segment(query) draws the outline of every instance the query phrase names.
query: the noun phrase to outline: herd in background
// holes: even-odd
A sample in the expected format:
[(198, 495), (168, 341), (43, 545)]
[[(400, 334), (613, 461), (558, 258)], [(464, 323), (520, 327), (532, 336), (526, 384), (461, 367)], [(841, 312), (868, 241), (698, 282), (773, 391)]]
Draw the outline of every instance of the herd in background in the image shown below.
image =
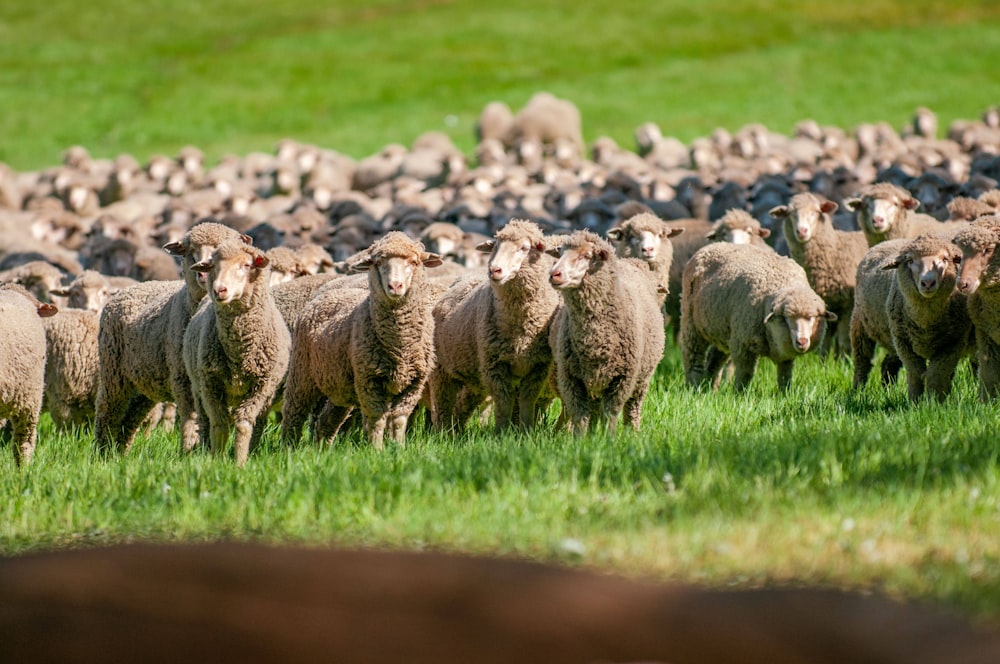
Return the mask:
[(297, 445), (305, 428), (323, 442), (357, 422), (378, 448), (386, 437), (402, 443), (415, 412), (426, 409), (428, 426), (458, 432), (488, 403), (497, 429), (534, 427), (555, 398), (562, 403), (560, 423), (576, 430), (639, 424), (642, 404), (670, 332), (679, 344), (688, 384), (717, 386), (730, 364), (736, 389), (748, 386), (760, 356), (776, 362), (779, 389), (789, 387), (794, 358), (818, 347), (853, 359), (855, 388), (866, 383), (877, 347), (885, 349), (880, 373), (886, 383), (905, 367), (910, 398), (947, 396), (957, 364), (968, 356), (978, 372), (981, 399), (1000, 394), (1000, 257), (993, 259), (1000, 236), (1000, 110), (991, 107), (976, 121), (954, 121), (941, 139), (934, 113), (922, 108), (900, 133), (886, 123), (860, 125), (851, 132), (803, 120), (789, 137), (756, 124), (683, 143), (648, 122), (636, 129), (634, 150), (604, 136), (585, 147), (579, 111), (568, 101), (540, 92), (516, 113), (501, 101), (486, 105), (479, 118), (475, 154), (468, 158), (440, 131), (357, 160), (318, 146), (283, 139), (274, 152), (227, 156), (210, 166), (199, 149), (186, 147), (175, 157), (94, 159), (80, 146), (69, 148), (59, 166), (23, 173), (0, 164), (0, 349), (0, 414), (12, 429), (17, 462), (30, 462), (42, 404), (58, 427), (93, 425), (98, 450), (127, 451), (142, 427), (176, 427), (185, 451), (202, 445), (221, 452), (234, 435), (237, 463), (244, 463), (271, 412), (280, 414), (284, 443)]

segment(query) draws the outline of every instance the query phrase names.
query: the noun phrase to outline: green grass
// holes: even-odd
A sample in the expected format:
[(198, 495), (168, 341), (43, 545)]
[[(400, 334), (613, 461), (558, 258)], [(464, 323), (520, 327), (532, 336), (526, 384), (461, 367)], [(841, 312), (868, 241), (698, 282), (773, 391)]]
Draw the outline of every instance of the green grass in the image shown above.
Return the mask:
[(362, 157), (393, 141), (407, 143), (431, 128), (447, 131), (465, 149), (472, 150), (474, 121), (485, 103), (499, 98), (517, 109), (540, 88), (572, 99), (581, 107), (587, 141), (606, 134), (629, 146), (634, 128), (649, 119), (686, 141), (721, 126), (733, 130), (752, 121), (786, 132), (805, 117), (850, 128), (861, 122), (885, 120), (899, 127), (919, 104), (936, 109), (944, 125), (956, 118), (972, 118), (997, 100), (993, 63), (1000, 55), (1000, 5), (990, 1), (943, 3), (932, 0), (872, 0), (862, 3), (722, 0), (600, 3), (512, 1), (506, 3), (299, 0), (279, 6), (254, 0), (147, 2), (54, 0), (43, 4), (4, 2), (0, 14), (0, 159), (21, 170), (52, 165), (67, 146), (82, 143), (98, 157), (130, 152), (142, 160), (157, 152), (173, 154), (186, 143), (199, 145), (212, 157), (270, 149), (286, 135)]
[[(681, 383), (678, 353), (670, 351), (648, 399), (643, 429), (607, 439), (543, 431), (535, 435), (498, 437), (479, 427), (461, 439), (416, 433), (406, 448), (377, 453), (354, 438), (329, 448), (280, 449), (273, 430), (244, 470), (202, 454), (183, 457), (173, 436), (157, 431), (121, 461), (94, 458), (88, 431), (59, 435), (44, 418), (35, 463), (18, 472), (9, 453), (0, 460), (0, 553), (139, 540), (174, 541), (230, 538), (501, 553), (718, 586), (817, 582), (939, 601), (986, 620), (1000, 619), (1000, 478), (996, 406), (980, 405), (966, 369), (947, 403), (909, 406), (902, 386), (852, 393), (848, 366), (805, 358), (788, 396), (775, 395), (773, 367), (764, 362), (748, 394), (690, 392)], [(682, 140), (757, 121), (787, 133), (803, 117), (850, 128), (861, 122), (885, 120), (899, 127), (919, 104), (936, 109), (944, 126), (1000, 102), (994, 64), (1000, 55), (1000, 5), (992, 1), (872, 0), (862, 3), (721, 0), (599, 3), (338, 1), (300, 0), (280, 5), (246, 0), (146, 2), (0, 2), (0, 160), (21, 171), (54, 165), (68, 145), (83, 144), (98, 158), (129, 152), (141, 160), (195, 143), (211, 158), (270, 149), (286, 135), (362, 158), (389, 142), (407, 143), (426, 130), (444, 130), (471, 152), (475, 118), (486, 103), (499, 98), (517, 109), (537, 90), (547, 89), (579, 104), (587, 142), (606, 134), (629, 146), (635, 126), (651, 119)]]
[(698, 393), (683, 386), (677, 350), (670, 348), (654, 383), (640, 431), (578, 438), (548, 428), (531, 435), (496, 436), (478, 424), (462, 438), (412, 431), (407, 447), (375, 452), (355, 435), (326, 449), (309, 443), (291, 451), (281, 447), (274, 428), (243, 470), (207, 454), (181, 455), (176, 437), (157, 430), (123, 459), (99, 459), (91, 451), (89, 430), (70, 436), (53, 432), (46, 415), (34, 464), (19, 472), (8, 454), (0, 465), (0, 550), (9, 553), (143, 540), (182, 541), (228, 538), (283, 542), (455, 550), (521, 556), (657, 578), (745, 588), (772, 583), (808, 583), (884, 591), (895, 596), (941, 602), (986, 620), (1000, 618), (1000, 472), (995, 407), (977, 403), (974, 378), (963, 368), (948, 402), (910, 405), (900, 384), (886, 390), (874, 383), (857, 395), (849, 387), (849, 365), (808, 356), (800, 361), (791, 393), (777, 395), (773, 366), (763, 361), (748, 394), (738, 395), (725, 385), (718, 393)]

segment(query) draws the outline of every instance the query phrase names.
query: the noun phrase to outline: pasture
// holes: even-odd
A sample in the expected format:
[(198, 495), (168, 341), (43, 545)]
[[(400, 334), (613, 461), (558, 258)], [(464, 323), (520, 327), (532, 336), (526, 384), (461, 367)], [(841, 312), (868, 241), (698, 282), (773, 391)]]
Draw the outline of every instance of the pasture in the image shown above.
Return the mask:
[[(205, 454), (181, 455), (176, 434), (153, 431), (124, 459), (97, 458), (89, 429), (60, 434), (43, 417), (34, 463), (18, 471), (9, 452), (0, 459), (0, 553), (134, 541), (201, 541), (219, 538), (495, 553), (721, 587), (814, 584), (869, 590), (945, 604), (994, 625), (1000, 617), (1000, 472), (996, 406), (977, 402), (974, 378), (964, 363), (946, 402), (909, 405), (903, 385), (850, 390), (850, 363), (809, 356), (799, 362), (790, 393), (776, 395), (773, 365), (763, 361), (748, 392), (697, 393), (684, 386), (678, 350), (669, 342), (638, 431), (577, 438), (545, 426), (533, 434), (497, 436), (484, 424), (459, 438), (413, 430), (405, 448), (372, 449), (351, 436), (326, 449), (310, 444), (284, 450), (276, 423), (244, 469)], [(54, 165), (66, 146), (84, 144), (94, 156), (174, 154), (186, 143), (200, 146), (212, 162), (227, 154), (269, 150), (286, 135), (359, 157), (433, 129), (447, 131), (461, 148), (472, 149), (474, 121), (485, 103), (498, 98), (518, 107), (536, 90), (547, 89), (579, 105), (586, 141), (607, 134), (626, 146), (636, 125), (651, 119), (683, 141), (754, 121), (786, 133), (803, 117), (844, 127), (882, 119), (899, 128), (919, 104), (938, 111), (943, 126), (1000, 102), (1000, 87), (992, 64), (1000, 53), (1000, 8), (992, 3), (875, 2), (803, 5), (791, 2), (616, 3), (613, 15), (604, 4), (508, 2), (501, 7), (469, 2), (293, 2), (280, 8), (257, 2), (56, 2), (40, 6), (6, 3), (0, 12), (0, 159), (19, 171)]]

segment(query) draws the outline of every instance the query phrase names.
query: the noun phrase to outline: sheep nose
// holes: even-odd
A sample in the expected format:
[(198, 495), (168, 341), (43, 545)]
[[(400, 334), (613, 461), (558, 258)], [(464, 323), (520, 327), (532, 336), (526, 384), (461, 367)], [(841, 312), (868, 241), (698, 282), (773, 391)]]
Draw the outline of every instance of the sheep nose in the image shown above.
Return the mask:
[(962, 279), (958, 279), (957, 286), (958, 290), (964, 293), (971, 291), (973, 283), (972, 280)]
[(219, 285), (215, 288), (215, 292), (218, 298), (223, 298), (227, 295), (228, 291), (227, 287)]
[(797, 348), (803, 351), (808, 350), (810, 343), (810, 337), (800, 336), (796, 340), (796, 344)]
[(494, 267), (490, 269), (490, 275), (492, 279), (497, 280), (501, 279), (504, 275), (503, 267)]
[(655, 253), (655, 247), (651, 246), (643, 246), (642, 249), (642, 254), (647, 257), (652, 257)]
[(391, 281), (388, 285), (388, 289), (391, 294), (397, 295), (402, 293), (403, 289), (403, 283), (400, 281)]
[(877, 226), (880, 226), (884, 224), (884, 217), (879, 215), (873, 215), (872, 219), (874, 224)]
[(937, 281), (936, 277), (930, 276), (929, 277), (925, 276), (920, 279), (920, 283), (921, 287), (925, 290), (934, 290), (937, 286)]
[(561, 270), (552, 270), (550, 273), (550, 281), (555, 284), (562, 283), (563, 279), (563, 274)]

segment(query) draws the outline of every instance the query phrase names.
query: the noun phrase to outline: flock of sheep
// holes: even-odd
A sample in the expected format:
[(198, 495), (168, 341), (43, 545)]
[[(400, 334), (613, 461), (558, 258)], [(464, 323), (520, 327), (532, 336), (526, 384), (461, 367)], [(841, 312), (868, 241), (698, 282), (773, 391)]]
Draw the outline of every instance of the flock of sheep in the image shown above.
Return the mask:
[(346, 427), (359, 425), (377, 448), (386, 437), (401, 443), (418, 408), (435, 429), (459, 432), (488, 405), (497, 429), (536, 427), (553, 399), (561, 402), (560, 425), (581, 431), (624, 423), (638, 428), (644, 399), (664, 351), (667, 330), (680, 346), (686, 379), (691, 386), (718, 385), (730, 365), (737, 390), (748, 386), (760, 356), (776, 362), (778, 389), (790, 386), (794, 359), (815, 348), (853, 358), (855, 388), (866, 382), (877, 346), (885, 350), (880, 374), (887, 383), (905, 367), (910, 398), (947, 396), (958, 361), (968, 356), (978, 372), (981, 399), (1000, 393), (1000, 218), (1000, 112), (991, 107), (979, 121), (955, 121), (941, 139), (934, 114), (922, 108), (901, 132), (882, 122), (847, 131), (803, 120), (788, 137), (756, 124), (682, 144), (648, 123), (637, 128), (634, 151), (604, 136), (585, 149), (579, 112), (571, 102), (540, 92), (516, 113), (503, 103), (490, 103), (481, 112), (474, 158), (467, 158), (441, 132), (426, 132), (409, 148), (395, 143), (362, 160), (286, 139), (272, 152), (226, 157), (211, 167), (195, 147), (140, 165), (134, 158), (94, 159), (81, 146), (68, 149), (60, 166), (22, 173), (0, 164), (0, 352), (0, 417), (7, 418), (18, 463), (30, 462), (43, 407), (59, 428), (92, 424), (98, 451), (127, 451), (142, 427), (176, 427), (185, 451), (201, 445), (222, 453), (233, 436), (237, 463), (244, 464), (272, 411), (280, 415), (283, 441), (294, 446), (307, 426), (313, 439), (328, 441)]

